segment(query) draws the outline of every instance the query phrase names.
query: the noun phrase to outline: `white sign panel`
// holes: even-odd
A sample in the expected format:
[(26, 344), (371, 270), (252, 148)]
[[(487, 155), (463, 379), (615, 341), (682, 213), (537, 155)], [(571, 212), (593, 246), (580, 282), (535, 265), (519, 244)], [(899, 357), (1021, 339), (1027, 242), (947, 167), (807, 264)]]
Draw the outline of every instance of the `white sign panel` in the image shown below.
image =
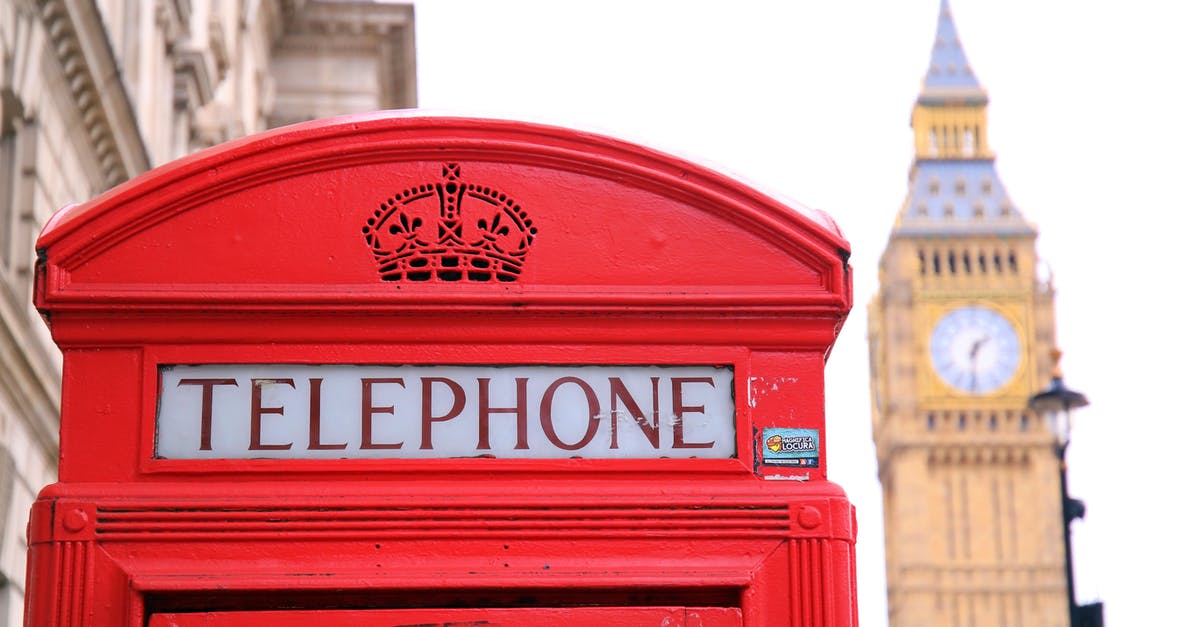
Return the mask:
[(474, 457), (521, 458), (728, 458), (736, 455), (732, 366), (409, 366), (347, 365), (205, 365), (161, 366), (156, 429), (156, 457), (167, 459), (293, 458), (451, 458)]

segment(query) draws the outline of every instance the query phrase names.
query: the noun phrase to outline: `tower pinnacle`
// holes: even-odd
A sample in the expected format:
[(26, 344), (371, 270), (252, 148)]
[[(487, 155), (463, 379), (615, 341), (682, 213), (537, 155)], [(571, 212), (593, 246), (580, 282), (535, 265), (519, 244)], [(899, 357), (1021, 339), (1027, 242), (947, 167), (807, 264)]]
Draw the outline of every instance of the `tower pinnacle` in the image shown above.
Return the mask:
[(994, 157), (988, 142), (987, 114), (988, 96), (969, 64), (947, 0), (941, 0), (936, 34), (928, 68), (912, 112), (911, 124), (914, 134), (914, 160), (910, 173), (909, 193), (893, 231), (893, 235), (924, 236), (953, 234), (1032, 235), (1034, 231), (1011, 201), (995, 169)]
[(936, 35), (930, 58), (930, 63), (924, 78), (918, 102), (924, 104), (941, 104), (951, 102), (957, 102), (965, 104), (987, 104), (987, 96), (974, 73), (968, 61), (955, 24), (948, 0), (941, 0)]

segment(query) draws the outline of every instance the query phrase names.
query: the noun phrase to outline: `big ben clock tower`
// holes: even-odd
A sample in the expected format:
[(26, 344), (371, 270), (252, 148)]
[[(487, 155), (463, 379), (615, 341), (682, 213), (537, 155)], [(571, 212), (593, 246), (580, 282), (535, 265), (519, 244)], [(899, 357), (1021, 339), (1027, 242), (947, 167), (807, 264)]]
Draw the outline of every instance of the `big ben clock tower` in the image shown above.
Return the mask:
[(1036, 231), (1013, 203), (997, 173), (988, 141), (987, 95), (969, 66), (947, 2), (942, 0), (931, 61), (912, 112), (915, 157), (909, 173), (909, 192), (894, 224), (879, 266), (880, 290), (869, 305), (873, 430), (883, 491), (890, 627), (1066, 627), (1068, 620), (1058, 470), (1051, 431), (1026, 407), (1028, 398), (1049, 381), (1055, 337), (1052, 285), (1037, 276)]

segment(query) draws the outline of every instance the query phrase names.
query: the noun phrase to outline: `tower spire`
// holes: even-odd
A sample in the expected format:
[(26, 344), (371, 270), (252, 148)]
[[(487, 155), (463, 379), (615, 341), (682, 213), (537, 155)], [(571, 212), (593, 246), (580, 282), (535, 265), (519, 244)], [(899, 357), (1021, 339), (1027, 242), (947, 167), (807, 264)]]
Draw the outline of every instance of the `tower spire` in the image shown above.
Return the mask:
[(935, 39), (931, 52), (929, 65), (923, 81), (918, 102), (925, 104), (941, 104), (951, 102), (975, 104), (986, 104), (987, 96), (974, 73), (968, 61), (955, 24), (948, 0), (941, 0)]
[(948, 0), (941, 0), (936, 33), (928, 67), (912, 113), (911, 123), (914, 134), (914, 161), (910, 173), (909, 193), (892, 234), (922, 237), (947, 234), (1032, 235), (1035, 231), (1013, 204), (997, 174), (988, 140), (987, 115), (988, 96), (968, 62)]

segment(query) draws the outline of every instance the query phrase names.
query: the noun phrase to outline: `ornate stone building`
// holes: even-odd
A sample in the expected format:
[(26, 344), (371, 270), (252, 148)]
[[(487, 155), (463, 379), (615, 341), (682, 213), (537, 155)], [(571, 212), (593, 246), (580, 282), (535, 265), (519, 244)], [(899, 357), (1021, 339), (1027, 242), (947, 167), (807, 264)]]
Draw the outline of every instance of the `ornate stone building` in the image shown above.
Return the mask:
[(930, 63), (912, 113), (915, 155), (909, 174), (909, 191), (894, 224), (879, 266), (880, 290), (868, 306), (874, 431), (883, 496), (890, 623), (892, 627), (1067, 627), (1068, 612), (1058, 468), (1051, 430), (1026, 408), (1028, 397), (1049, 384), (1056, 329), (1052, 285), (1037, 275), (1036, 231), (1013, 203), (997, 173), (988, 140), (987, 95), (969, 66), (947, 2), (943, 0)]
[(413, 6), (362, 1), (267, 0), (0, 0), (0, 625), (20, 625), (25, 582), (24, 533), (30, 504), (37, 490), (56, 479), (60, 357), (31, 303), (36, 237), (41, 226), (62, 205), (88, 199), (153, 167), (198, 149), (273, 126), (342, 113), (416, 106)]

